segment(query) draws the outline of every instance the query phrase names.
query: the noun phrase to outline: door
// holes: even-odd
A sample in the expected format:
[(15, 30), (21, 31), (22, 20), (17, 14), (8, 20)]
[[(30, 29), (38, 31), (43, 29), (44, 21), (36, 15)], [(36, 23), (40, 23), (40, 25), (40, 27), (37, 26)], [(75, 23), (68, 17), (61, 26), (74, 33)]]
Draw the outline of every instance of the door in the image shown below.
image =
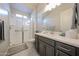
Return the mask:
[(14, 16), (12, 16), (12, 19), (10, 21), (10, 46), (14, 46), (14, 45), (22, 43), (22, 18)]
[(50, 46), (51, 45), (46, 44), (46, 56), (54, 56), (54, 47)]
[(39, 40), (39, 53), (41, 56), (45, 56), (45, 43)]
[(31, 21), (29, 17), (22, 15), (18, 14), (17, 13), (15, 17), (15, 14), (13, 14), (11, 15), (10, 24), (10, 45), (14, 45), (13, 46), (17, 44), (23, 43), (29, 41), (30, 41), (32, 35), (31, 30)]
[(31, 31), (31, 26), (30, 28), (31, 24), (31, 20), (28, 18), (23, 18), (23, 32), (24, 36), (23, 34), (24, 40), (24, 42), (30, 41), (31, 39), (31, 34), (32, 36)]

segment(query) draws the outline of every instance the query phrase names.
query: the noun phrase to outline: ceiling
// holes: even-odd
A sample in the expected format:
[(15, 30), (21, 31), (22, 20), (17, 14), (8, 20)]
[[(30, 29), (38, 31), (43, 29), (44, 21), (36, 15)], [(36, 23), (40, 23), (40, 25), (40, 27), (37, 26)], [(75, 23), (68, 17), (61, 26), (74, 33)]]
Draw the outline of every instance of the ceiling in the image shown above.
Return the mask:
[(24, 3), (24, 5), (33, 11), (36, 7), (36, 6), (40, 5), (37, 3)]
[(39, 14), (41, 10), (42, 12), (47, 3), (11, 3), (11, 5), (10, 3), (11, 7), (21, 11), (27, 13), (32, 13), (32, 11), (36, 10), (37, 7), (38, 9)]
[[(38, 12), (41, 14), (43, 11), (47, 3), (11, 3), (11, 7), (12, 7), (25, 13), (31, 14), (35, 9), (36, 11), (36, 8), (38, 8)], [(53, 9), (50, 11), (43, 13), (42, 15), (46, 16), (47, 15), (50, 13), (51, 13), (51, 11), (57, 10), (61, 10), (62, 11), (71, 7), (72, 7), (72, 3), (64, 3), (62, 4), (54, 9)]]
[(21, 11), (25, 13), (29, 13), (28, 14), (32, 13), (32, 12), (35, 8), (35, 7), (39, 5), (35, 3), (11, 3), (10, 6), (15, 9)]

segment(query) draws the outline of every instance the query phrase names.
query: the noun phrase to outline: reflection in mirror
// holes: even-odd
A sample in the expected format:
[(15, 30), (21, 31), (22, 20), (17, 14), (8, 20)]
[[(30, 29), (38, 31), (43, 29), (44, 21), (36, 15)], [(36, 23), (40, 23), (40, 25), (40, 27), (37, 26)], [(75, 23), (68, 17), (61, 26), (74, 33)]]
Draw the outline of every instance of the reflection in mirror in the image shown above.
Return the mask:
[[(71, 29), (73, 24), (73, 20), (74, 8), (74, 4), (72, 3), (62, 3), (62, 4), (58, 6), (54, 9), (53, 8), (50, 12), (46, 12), (43, 14), (44, 18), (43, 20), (45, 20), (46, 18), (47, 21), (45, 25), (43, 26), (47, 26), (46, 31), (48, 29), (49, 31), (52, 27), (52, 31), (58, 31), (65, 32)], [(45, 16), (44, 17), (44, 15), (45, 15)]]

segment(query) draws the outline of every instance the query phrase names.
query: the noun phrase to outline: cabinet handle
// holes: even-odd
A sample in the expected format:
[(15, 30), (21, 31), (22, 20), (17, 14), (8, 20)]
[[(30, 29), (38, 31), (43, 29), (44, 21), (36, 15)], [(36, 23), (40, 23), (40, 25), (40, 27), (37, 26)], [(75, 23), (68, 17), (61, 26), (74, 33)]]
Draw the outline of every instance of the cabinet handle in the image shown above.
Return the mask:
[(58, 46), (58, 48), (69, 52), (70, 51), (72, 50), (68, 49), (67, 49), (60, 46)]

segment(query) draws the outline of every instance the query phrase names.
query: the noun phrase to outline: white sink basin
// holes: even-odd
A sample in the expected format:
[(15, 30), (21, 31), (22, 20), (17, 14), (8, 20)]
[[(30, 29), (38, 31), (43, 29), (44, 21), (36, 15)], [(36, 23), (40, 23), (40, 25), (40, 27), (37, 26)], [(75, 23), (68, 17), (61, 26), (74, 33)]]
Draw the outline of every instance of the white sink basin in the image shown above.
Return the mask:
[(40, 33), (48, 35), (52, 36), (55, 35), (57, 36), (61, 34), (61, 32), (54, 32), (48, 31), (44, 31)]

